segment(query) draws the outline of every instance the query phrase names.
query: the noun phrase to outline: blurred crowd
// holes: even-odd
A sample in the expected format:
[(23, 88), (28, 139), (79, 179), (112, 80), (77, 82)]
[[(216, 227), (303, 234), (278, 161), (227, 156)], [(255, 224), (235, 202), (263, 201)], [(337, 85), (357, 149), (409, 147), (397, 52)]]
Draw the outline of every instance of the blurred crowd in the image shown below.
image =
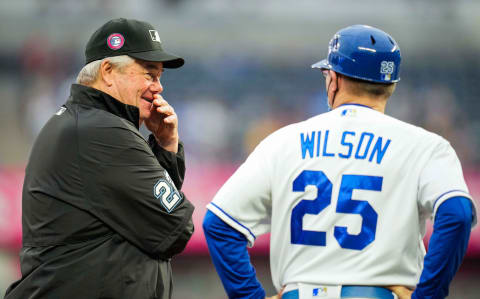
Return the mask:
[[(161, 28), (162, 39), (167, 32), (167, 49), (186, 57), (186, 65), (178, 70), (167, 70), (163, 75), (164, 97), (176, 108), (180, 121), (180, 135), (185, 144), (189, 161), (200, 163), (240, 163), (261, 139), (279, 127), (327, 111), (324, 83), (320, 72), (310, 69), (312, 63), (326, 56), (327, 43), (334, 30), (353, 22), (375, 23), (382, 19), (379, 15), (392, 17), (384, 26), (387, 31), (396, 27), (394, 35), (402, 48), (404, 59), (401, 71), (401, 80), (387, 108), (388, 114), (440, 134), (452, 143), (465, 168), (473, 168), (480, 163), (480, 103), (476, 98), (480, 93), (477, 39), (461, 40), (456, 33), (466, 29), (472, 30), (473, 15), (468, 12), (474, 1), (460, 1), (463, 5), (452, 6), (445, 0), (430, 11), (433, 19), (418, 27), (419, 17), (411, 16), (409, 7), (425, 8), (426, 2), (422, 5), (400, 0), (392, 10), (377, 4), (376, 10), (361, 10), (353, 0), (331, 6), (330, 14), (320, 19), (315, 11), (321, 8), (317, 2), (310, 0), (294, 7), (284, 1), (246, 2), (241, 5), (232, 1), (209, 0), (201, 4), (191, 1), (140, 0), (134, 3), (127, 1), (91, 0), (80, 3), (73, 1), (41, 1), (22, 0), (12, 4), (0, 3), (0, 14), (10, 30), (0, 30), (5, 46), (0, 48), (0, 95), (4, 104), (0, 116), (2, 123), (0, 131), (3, 140), (0, 155), (0, 165), (24, 165), (32, 142), (44, 123), (67, 99), (70, 87), (84, 63), (83, 50), (90, 31), (110, 18), (121, 16), (145, 18)], [(457, 40), (463, 42), (451, 46)]]
[[(186, 146), (189, 159), (197, 163), (226, 162), (239, 163), (261, 139), (276, 129), (293, 122), (297, 122), (327, 110), (324, 83), (320, 73), (309, 68), (314, 61), (302, 57), (288, 61), (266, 60), (255, 56), (232, 52), (229, 56), (220, 57), (216, 60), (198, 61), (188, 58), (184, 68), (165, 71), (162, 80), (165, 90), (163, 95), (176, 109), (180, 119), (180, 135)], [(480, 163), (480, 106), (476, 98), (479, 93), (478, 59), (466, 57), (464, 63), (445, 69), (438, 67), (438, 61), (426, 57), (419, 61), (406, 61), (401, 72), (402, 79), (387, 108), (388, 114), (438, 133), (452, 143), (464, 165), (469, 168)], [(0, 69), (0, 76), (12, 78), (8, 82), (16, 100), (11, 101), (15, 122), (8, 125), (10, 129), (16, 126), (30, 143), (50, 116), (66, 101), (70, 88), (83, 64), (83, 54), (70, 46), (59, 47), (49, 43), (49, 37), (35, 35), (25, 41), (21, 51), (9, 53), (1, 57), (7, 67)], [(21, 67), (9, 67), (17, 63)]]

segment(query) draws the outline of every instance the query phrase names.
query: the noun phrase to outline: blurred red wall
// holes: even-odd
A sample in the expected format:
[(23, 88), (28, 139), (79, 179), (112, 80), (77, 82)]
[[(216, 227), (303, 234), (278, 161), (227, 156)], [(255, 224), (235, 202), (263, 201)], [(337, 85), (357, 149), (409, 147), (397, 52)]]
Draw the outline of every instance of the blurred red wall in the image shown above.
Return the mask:
[[(185, 251), (186, 255), (203, 255), (208, 254), (207, 248), (203, 234), (202, 225), (203, 218), (206, 212), (206, 206), (211, 200), (216, 192), (235, 170), (239, 165), (225, 164), (192, 165), (188, 168), (183, 190), (189, 199), (194, 203), (196, 208), (194, 214), (195, 232)], [(0, 247), (16, 251), (21, 247), (21, 194), (24, 174), (24, 170), (20, 168), (0, 168)], [(480, 205), (480, 172), (473, 170), (465, 170), (465, 178), (471, 194), (476, 201), (478, 207)], [(468, 250), (466, 256), (473, 257), (480, 257), (480, 230), (475, 228), (472, 232)], [(250, 251), (254, 254), (259, 254), (264, 255), (268, 254), (269, 243), (269, 238), (267, 234), (256, 239), (255, 245)], [(429, 239), (431, 232), (431, 224), (429, 227), (425, 240)]]

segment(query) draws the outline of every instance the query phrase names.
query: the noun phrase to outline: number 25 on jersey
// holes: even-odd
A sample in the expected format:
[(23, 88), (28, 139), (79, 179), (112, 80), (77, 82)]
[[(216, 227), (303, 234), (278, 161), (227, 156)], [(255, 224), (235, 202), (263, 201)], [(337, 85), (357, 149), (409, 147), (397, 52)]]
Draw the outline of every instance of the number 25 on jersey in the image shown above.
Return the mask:
[[(378, 214), (368, 202), (363, 200), (352, 200), (353, 189), (377, 191), (382, 191), (383, 177), (376, 176), (354, 175), (343, 175), (339, 192), (336, 210), (337, 213), (358, 214), (363, 218), (360, 234), (356, 235), (349, 234), (346, 227), (338, 226), (334, 226), (334, 236), (341, 247), (346, 249), (361, 250), (374, 241), (375, 238)], [(326, 232), (303, 230), (303, 218), (305, 214), (312, 214), (317, 215), (324, 209), (331, 204), (332, 190), (332, 183), (322, 171), (305, 170), (293, 181), (293, 192), (305, 192), (306, 186), (311, 185), (317, 187), (317, 197), (313, 200), (302, 200), (292, 209), (291, 226), (291, 243), (316, 246), (326, 246)]]

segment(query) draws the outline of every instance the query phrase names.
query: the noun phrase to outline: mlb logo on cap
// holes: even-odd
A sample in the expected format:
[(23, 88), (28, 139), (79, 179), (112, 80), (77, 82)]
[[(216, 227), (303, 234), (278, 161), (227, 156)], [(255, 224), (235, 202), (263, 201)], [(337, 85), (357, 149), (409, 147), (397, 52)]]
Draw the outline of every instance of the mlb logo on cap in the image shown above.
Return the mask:
[(109, 48), (113, 50), (117, 50), (121, 48), (124, 44), (125, 41), (124, 36), (118, 33), (112, 33), (107, 39), (107, 44)]
[(160, 37), (157, 30), (149, 30), (149, 31), (152, 41), (155, 41), (161, 43)]

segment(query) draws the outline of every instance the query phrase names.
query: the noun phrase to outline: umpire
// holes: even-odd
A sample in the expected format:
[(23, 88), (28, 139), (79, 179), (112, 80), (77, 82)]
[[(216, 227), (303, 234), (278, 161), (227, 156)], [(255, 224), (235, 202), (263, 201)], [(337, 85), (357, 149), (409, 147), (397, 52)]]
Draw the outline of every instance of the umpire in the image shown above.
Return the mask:
[[(22, 278), (8, 288), (5, 298), (69, 298), (172, 298), (172, 278), (170, 258), (184, 249), (193, 232), (192, 215), (194, 208), (181, 191), (185, 171), (184, 152), (178, 136), (178, 119), (173, 109), (159, 94), (164, 90), (159, 80), (164, 68), (179, 68), (185, 60), (164, 51), (157, 31), (149, 23), (128, 19), (116, 19), (108, 22), (93, 34), (86, 47), (86, 64), (71, 88), (71, 95), (65, 104), (45, 125), (34, 144), (26, 170), (22, 201), (23, 247), (20, 253)], [(142, 122), (152, 133), (148, 140), (144, 140), (138, 129)]]

